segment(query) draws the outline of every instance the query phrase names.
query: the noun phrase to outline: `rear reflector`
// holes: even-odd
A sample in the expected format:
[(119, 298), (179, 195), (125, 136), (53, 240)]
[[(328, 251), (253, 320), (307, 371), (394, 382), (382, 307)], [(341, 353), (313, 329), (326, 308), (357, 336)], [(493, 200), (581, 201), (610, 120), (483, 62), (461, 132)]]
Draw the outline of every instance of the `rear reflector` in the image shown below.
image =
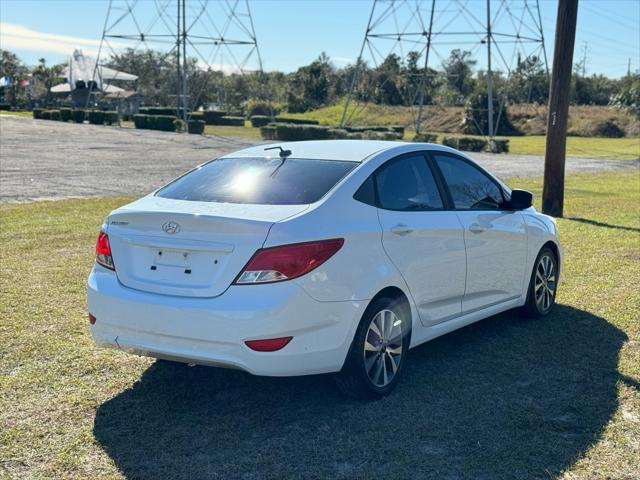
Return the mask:
[(265, 352), (270, 352), (279, 350), (283, 348), (290, 342), (293, 337), (289, 336), (290, 337), (284, 337), (272, 339), (259, 340), (255, 340), (245, 341), (245, 344), (251, 349), (256, 351)]
[(115, 270), (115, 268), (110, 248), (109, 240), (107, 234), (101, 231), (98, 237), (96, 248), (96, 259), (97, 263), (111, 270)]
[(333, 239), (285, 245), (260, 249), (256, 252), (233, 283), (244, 284), (269, 283), (287, 280), (302, 276), (316, 268), (326, 261), (338, 251), (344, 243), (344, 238)]
[(89, 322), (92, 326), (93, 325), (96, 323), (96, 317), (89, 313), (88, 316)]

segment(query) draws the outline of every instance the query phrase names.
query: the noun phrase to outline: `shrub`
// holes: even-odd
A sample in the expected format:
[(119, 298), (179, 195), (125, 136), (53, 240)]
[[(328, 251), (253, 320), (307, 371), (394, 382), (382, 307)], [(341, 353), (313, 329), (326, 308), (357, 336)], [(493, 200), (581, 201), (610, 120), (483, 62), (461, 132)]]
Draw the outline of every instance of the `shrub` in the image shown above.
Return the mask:
[(271, 118), (269, 116), (261, 115), (254, 115), (249, 118), (253, 127), (257, 128), (265, 126), (271, 122)]
[(405, 128), (402, 126), (352, 126), (344, 128), (350, 132), (364, 132), (368, 131), (385, 132), (389, 132), (389, 131), (393, 132), (400, 133), (404, 136)]
[(186, 125), (187, 125), (184, 120), (180, 119), (176, 119), (173, 121), (174, 131), (180, 133), (181, 133), (185, 132), (187, 128)]
[(293, 118), (287, 117), (275, 117), (275, 123), (282, 123), (302, 125), (319, 125), (319, 121), (310, 119)]
[(42, 110), (41, 117), (39, 118), (46, 120), (50, 120), (51, 118), (51, 111), (49, 110), (44, 110), (43, 112)]
[(487, 147), (487, 141), (483, 139), (471, 137), (446, 137), (446, 135), (443, 139), (442, 144), (459, 150), (466, 151), (479, 152), (483, 150)]
[(386, 131), (382, 132), (378, 131), (366, 131), (361, 133), (364, 139), (372, 140), (376, 140), (393, 141), (402, 139), (403, 135), (399, 133), (391, 131)]
[(430, 143), (436, 143), (437, 139), (437, 135), (436, 134), (424, 133), (419, 133), (414, 136), (412, 140), (413, 142)]
[(156, 130), (165, 131), (176, 132), (176, 126), (173, 122), (177, 119), (175, 116), (167, 115), (151, 115), (151, 120), (152, 128)]
[(42, 114), (44, 110), (45, 109), (39, 108), (35, 108), (32, 110), (33, 118), (36, 119), (40, 119), (42, 118)]
[(282, 104), (275, 102), (270, 102), (261, 100), (251, 99), (246, 102), (245, 107), (245, 113), (248, 118), (255, 116), (264, 116), (271, 117), (280, 113), (283, 107)]
[(205, 111), (204, 113), (203, 111), (204, 120), (207, 125), (220, 125), (220, 123), (218, 123), (222, 117), (226, 116), (227, 112), (219, 111)]
[(61, 120), (65, 122), (67, 122), (72, 119), (71, 118), (72, 109), (70, 108), (60, 108), (60, 112)]
[(104, 123), (104, 112), (102, 111), (96, 110), (92, 110), (88, 112), (87, 117), (90, 124), (97, 125), (103, 125)]
[(105, 112), (104, 113), (104, 119), (106, 124), (109, 125), (117, 124), (118, 122), (118, 115), (117, 111), (107, 111)]
[(6, 103), (0, 103), (0, 110), (9, 111), (11, 108), (10, 104)]
[(606, 120), (601, 120), (595, 123), (592, 129), (592, 136), (600, 137), (615, 138), (621, 138), (625, 136), (624, 130), (612, 119), (608, 119)]
[(133, 119), (134, 123), (136, 129), (145, 129), (149, 128), (148, 126), (148, 122), (149, 116), (145, 114), (135, 114), (137, 115), (133, 115)]
[(486, 151), (493, 153), (509, 153), (509, 139), (493, 139), (488, 142), (486, 147)]
[(224, 116), (217, 119), (216, 125), (231, 126), (244, 126), (245, 121), (244, 117), (234, 116)]
[(276, 138), (276, 128), (275, 124), (268, 124), (268, 125), (261, 127), (260, 128), (261, 135), (263, 139), (268, 140), (275, 140)]
[(71, 113), (71, 119), (76, 123), (83, 123), (86, 118), (86, 114), (85, 110), (81, 109), (74, 109)]
[(139, 109), (141, 114), (152, 115), (160, 115), (175, 116), (178, 109), (175, 107), (170, 107), (143, 107)]
[(330, 139), (348, 139), (350, 134), (347, 130), (343, 129), (329, 129), (328, 134)]
[(192, 120), (188, 122), (188, 133), (193, 134), (202, 134), (204, 133), (205, 125), (206, 125), (204, 121), (202, 120)]
[(59, 110), (50, 110), (49, 112), (49, 116), (50, 120), (60, 121), (61, 119), (61, 115)]

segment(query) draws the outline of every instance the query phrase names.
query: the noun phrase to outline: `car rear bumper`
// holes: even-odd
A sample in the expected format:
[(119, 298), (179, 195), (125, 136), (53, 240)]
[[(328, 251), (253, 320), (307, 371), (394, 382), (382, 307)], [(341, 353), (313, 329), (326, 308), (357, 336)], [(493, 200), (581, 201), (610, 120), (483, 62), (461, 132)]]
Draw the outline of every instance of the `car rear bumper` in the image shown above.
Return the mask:
[[(293, 281), (261, 285), (231, 286), (222, 296), (211, 298), (189, 298), (154, 294), (136, 290), (123, 286), (112, 271), (96, 265), (90, 274), (87, 287), (87, 298), (89, 310), (97, 319), (91, 330), (97, 345), (163, 359), (240, 369), (256, 375), (275, 376), (293, 376), (340, 371), (344, 362), (359, 320), (366, 306), (366, 302), (317, 302)], [(293, 340), (282, 349), (274, 352), (256, 352), (245, 345), (246, 340), (278, 338), (293, 335)]]

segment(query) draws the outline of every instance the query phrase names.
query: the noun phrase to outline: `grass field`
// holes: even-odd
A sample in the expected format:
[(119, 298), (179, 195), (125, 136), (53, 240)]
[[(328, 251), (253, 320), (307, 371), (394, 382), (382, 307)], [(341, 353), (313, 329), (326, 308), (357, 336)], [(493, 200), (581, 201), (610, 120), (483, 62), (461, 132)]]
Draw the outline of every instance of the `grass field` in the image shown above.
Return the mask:
[[(93, 260), (93, 246), (104, 215), (129, 199), (115, 198), (0, 205), (0, 281), (2, 290), (0, 316), (0, 478), (374, 478), (501, 478), (632, 479), (640, 472), (640, 300), (637, 289), (640, 278), (640, 178), (637, 172), (568, 177), (565, 219), (559, 220), (566, 256), (556, 311), (544, 320), (522, 320), (513, 311), (493, 317), (412, 350), (403, 381), (391, 396), (374, 403), (361, 403), (339, 396), (326, 376), (288, 379), (256, 378), (240, 372), (169, 364), (93, 347), (87, 324), (84, 285)], [(517, 186), (533, 189), (539, 200), (540, 180), (518, 179)]]

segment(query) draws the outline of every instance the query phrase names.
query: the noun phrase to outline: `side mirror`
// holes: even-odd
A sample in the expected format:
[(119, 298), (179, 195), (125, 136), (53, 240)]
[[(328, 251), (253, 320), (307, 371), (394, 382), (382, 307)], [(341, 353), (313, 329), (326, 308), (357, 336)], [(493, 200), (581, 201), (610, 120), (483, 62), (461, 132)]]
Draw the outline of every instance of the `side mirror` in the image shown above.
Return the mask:
[(533, 202), (533, 194), (529, 191), (514, 189), (511, 193), (511, 199), (508, 204), (509, 208), (515, 210), (523, 210), (528, 208), (532, 206)]

